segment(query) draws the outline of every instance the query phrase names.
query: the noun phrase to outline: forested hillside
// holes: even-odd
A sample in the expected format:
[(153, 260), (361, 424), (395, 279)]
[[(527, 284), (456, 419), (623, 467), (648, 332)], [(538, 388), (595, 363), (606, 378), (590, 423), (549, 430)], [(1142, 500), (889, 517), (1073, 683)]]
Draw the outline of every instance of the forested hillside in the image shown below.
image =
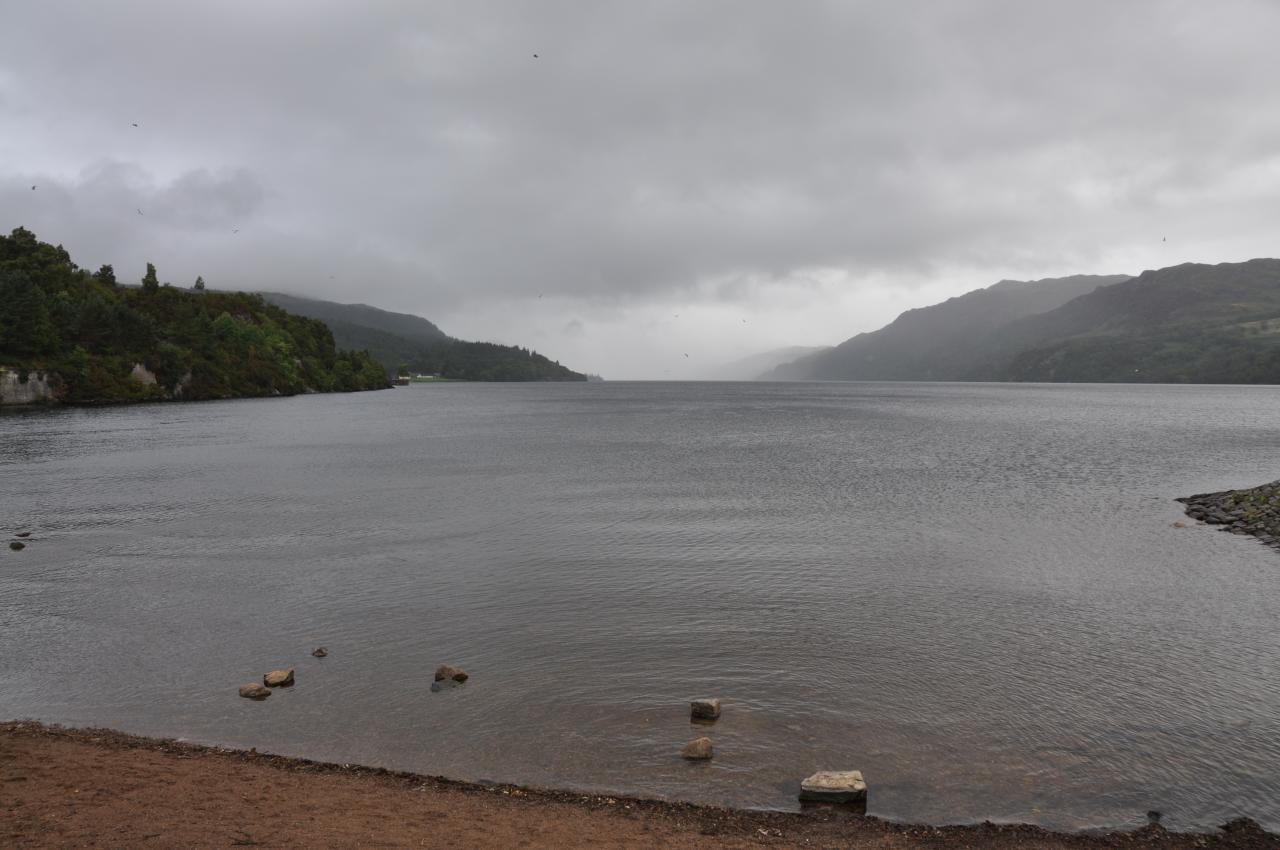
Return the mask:
[(191, 291), (161, 283), (150, 263), (138, 286), (122, 286), (109, 264), (92, 273), (77, 267), (63, 247), (40, 242), (33, 233), (18, 227), (8, 237), (0, 236), (0, 367), (17, 372), (21, 381), (44, 374), (57, 400), (76, 403), (100, 403), (170, 398), (201, 399), (374, 389), (388, 386), (383, 368), (366, 353), (337, 351), (330, 329), (321, 321), (288, 313), (253, 294)]
[(1096, 290), (1057, 309), (1006, 326), (992, 342), (1008, 355), (992, 365), (991, 371), (974, 377), (1001, 380), (1046, 381), (1200, 383), (1280, 383), (1280, 259), (1258, 259), (1213, 265), (1188, 263), (1146, 272), (1127, 281)]
[(906, 311), (888, 325), (876, 331), (860, 334), (832, 348), (778, 367), (768, 378), (803, 378), (850, 380), (968, 380), (985, 367), (990, 354), (987, 343), (990, 335), (1011, 322), (1056, 308), (1098, 287), (1126, 280), (1126, 275), (1080, 276), (1032, 281), (1004, 281), (925, 307)]
[(771, 378), (1067, 382), (1280, 383), (1280, 259), (1256, 259), (1244, 262), (1212, 265), (1189, 263), (1117, 278), (1070, 278), (1023, 284), (1002, 284), (904, 314), (886, 328), (849, 339), (835, 349), (779, 367)]
[(585, 381), (586, 377), (528, 348), (454, 339), (423, 317), (387, 311), (361, 304), (343, 304), (265, 291), (262, 296), (268, 301), (300, 314), (324, 320), (332, 330), (338, 345), (367, 351), (385, 367), (389, 374), (402, 370), (412, 373), (434, 374), (456, 380), (493, 381)]

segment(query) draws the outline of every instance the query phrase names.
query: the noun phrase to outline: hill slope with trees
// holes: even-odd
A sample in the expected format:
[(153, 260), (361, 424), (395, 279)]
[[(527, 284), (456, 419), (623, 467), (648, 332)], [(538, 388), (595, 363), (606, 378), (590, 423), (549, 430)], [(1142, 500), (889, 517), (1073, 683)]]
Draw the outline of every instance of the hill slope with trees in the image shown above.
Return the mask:
[(1201, 383), (1280, 383), (1280, 259), (1256, 259), (1244, 262), (1212, 265), (1190, 263), (1146, 272), (1122, 283), (1104, 287), (1041, 315), (1030, 317), (1001, 329), (991, 343), (1006, 355), (992, 362), (979, 379), (1038, 381)]
[(54, 400), (75, 403), (104, 403), (179, 398), (188, 400), (375, 389), (389, 386), (383, 369), (368, 353), (337, 350), (331, 331), (323, 322), (287, 312), (250, 293), (209, 293), (199, 280), (194, 291), (161, 284), (150, 263), (139, 287), (121, 286), (109, 264), (92, 273), (78, 267), (62, 247), (40, 242), (32, 232), (17, 227), (8, 237), (0, 236), (0, 367), (17, 373), (19, 382), (33, 379), (48, 383)]
[(332, 330), (338, 345), (368, 351), (392, 374), (402, 370), (411, 373), (433, 374), (456, 380), (493, 381), (586, 381), (587, 377), (527, 348), (484, 342), (468, 342), (450, 337), (429, 321), (418, 316), (387, 311), (361, 304), (344, 304), (264, 291), (263, 296), (267, 301), (299, 314), (324, 320)]
[(1128, 276), (1080, 276), (1032, 281), (1005, 281), (958, 296), (941, 303), (904, 312), (890, 324), (874, 332), (860, 334), (834, 347), (779, 367), (765, 377), (776, 379), (888, 380), (964, 380), (985, 366), (987, 355), (984, 342), (989, 335), (1010, 322), (1058, 307), (1100, 286), (1127, 280)]
[[(1056, 298), (1082, 288), (1087, 290), (1048, 308), (1015, 316), (987, 297), (1005, 283), (904, 314), (880, 331), (856, 336), (828, 352), (788, 364), (766, 377), (845, 380), (871, 379), (900, 380), (1201, 383), (1280, 383), (1280, 259), (1256, 259), (1245, 262), (1210, 265), (1189, 263), (1120, 278), (1070, 278), (1017, 285), (1026, 293), (1049, 286)], [(1038, 305), (1024, 299), (1018, 308)]]

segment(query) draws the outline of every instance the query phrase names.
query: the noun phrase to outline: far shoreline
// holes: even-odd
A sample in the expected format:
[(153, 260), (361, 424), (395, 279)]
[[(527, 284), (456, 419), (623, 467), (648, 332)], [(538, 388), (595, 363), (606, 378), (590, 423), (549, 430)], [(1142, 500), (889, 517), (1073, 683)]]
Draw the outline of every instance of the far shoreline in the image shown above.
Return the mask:
[[(939, 826), (895, 822), (837, 807), (820, 807), (797, 812), (739, 809), (641, 797), (457, 780), (355, 764), (341, 764), (130, 734), (99, 728), (69, 728), (28, 720), (0, 722), (0, 784), (6, 831), (19, 847), (56, 847), (105, 841), (108, 846), (227, 846), (257, 844), (276, 847), (357, 846), (331, 842), (336, 833), (359, 821), (362, 840), (384, 846), (501, 847), (514, 837), (535, 837), (537, 847), (857, 847), (904, 848), (954, 846), (989, 848), (1280, 848), (1280, 837), (1246, 818), (1235, 819), (1216, 832), (1170, 832), (1155, 822), (1134, 831), (1059, 832), (1028, 824), (983, 823)], [(421, 838), (426, 827), (435, 838)]]

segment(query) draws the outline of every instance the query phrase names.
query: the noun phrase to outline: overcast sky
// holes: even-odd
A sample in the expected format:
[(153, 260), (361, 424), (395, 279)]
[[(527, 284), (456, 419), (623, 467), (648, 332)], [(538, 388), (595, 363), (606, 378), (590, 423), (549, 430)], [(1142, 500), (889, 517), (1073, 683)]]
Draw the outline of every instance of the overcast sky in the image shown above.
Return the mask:
[(455, 336), (531, 346), (574, 368), (617, 378), (697, 377), (730, 360), (774, 347), (833, 343), (882, 325), (900, 312), (1006, 278), (1029, 279), (1077, 273), (1131, 273), (1186, 261), (1217, 262), (1280, 255), (1280, 2), (941, 0), (930, 2), (482, 2), (392, 2), (120, 0), (72, 3), (35, 0), (7, 4), (0, 29), (0, 229), (25, 225), (90, 268), (110, 261), (122, 279), (140, 278), (148, 259), (175, 285), (203, 275), (212, 287), (280, 290), (424, 315)]

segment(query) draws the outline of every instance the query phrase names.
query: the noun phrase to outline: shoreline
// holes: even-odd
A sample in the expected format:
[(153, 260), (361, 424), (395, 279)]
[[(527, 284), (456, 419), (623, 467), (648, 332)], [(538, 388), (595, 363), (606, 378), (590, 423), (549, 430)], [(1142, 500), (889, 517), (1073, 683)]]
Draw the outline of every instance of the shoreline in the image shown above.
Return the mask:
[(1280, 551), (1280, 480), (1256, 486), (1180, 497), (1174, 500), (1184, 505), (1184, 513), (1197, 523), (1218, 527), (1221, 531), (1246, 536), (1251, 536), (1267, 547)]
[(31, 721), (0, 721), (0, 836), (21, 848), (81, 846), (214, 847), (261, 845), (275, 847), (493, 847), (519, 844), (535, 847), (852, 847), (903, 848), (961, 846), (980, 848), (1280, 848), (1280, 837), (1241, 817), (1212, 833), (1176, 833), (1153, 823), (1134, 831), (1066, 833), (1027, 824), (972, 824), (940, 826), (891, 822), (838, 807), (817, 807), (798, 812), (737, 809), (657, 799), (463, 781), (362, 765), (334, 763), (133, 735), (101, 728), (68, 728)]

